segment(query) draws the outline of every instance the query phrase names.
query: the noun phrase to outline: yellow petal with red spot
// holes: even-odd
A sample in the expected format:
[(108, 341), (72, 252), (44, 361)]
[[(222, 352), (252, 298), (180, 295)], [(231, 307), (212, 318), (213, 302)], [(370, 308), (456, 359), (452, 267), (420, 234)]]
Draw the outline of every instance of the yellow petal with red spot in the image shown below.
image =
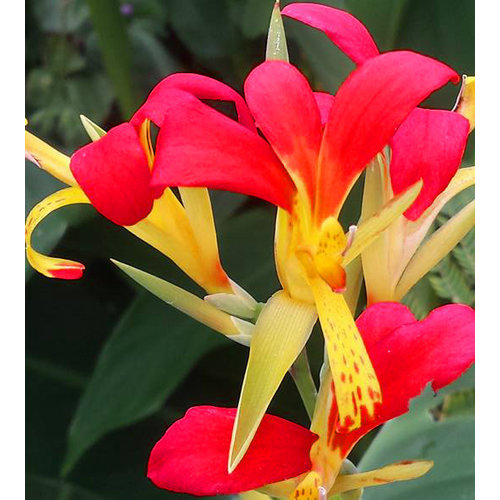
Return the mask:
[(347, 245), (347, 240), (342, 227), (336, 218), (330, 216), (321, 225), (317, 247), (313, 260), (315, 269), (324, 281), (326, 281), (333, 290), (344, 290), (346, 282), (346, 277), (344, 269), (342, 265), (343, 257), (343, 253)]
[(341, 475), (338, 477), (329, 493), (331, 495), (361, 488), (386, 484), (394, 482), (410, 480), (420, 477), (428, 472), (433, 466), (433, 461), (415, 460), (406, 460), (371, 471), (362, 473), (346, 475)]
[(322, 481), (320, 475), (314, 471), (310, 471), (297, 487), (289, 496), (289, 500), (326, 500), (327, 496), (327, 491), (322, 485)]
[(310, 282), (324, 335), (331, 370), (335, 386), (336, 398), (339, 410), (339, 430), (344, 433), (360, 426), (363, 420), (370, 419), (376, 415), (378, 406), (382, 400), (380, 386), (368, 354), (348, 306), (342, 294), (333, 292), (329, 285), (319, 278), (312, 277)]
[(77, 183), (70, 169), (70, 158), (52, 147), (29, 132), (25, 131), (25, 150), (26, 158), (61, 181), (71, 186), (76, 186)]
[(272, 296), (264, 307), (259, 316), (254, 329), (250, 346), (250, 352), (232, 436), (229, 457), (228, 469), (231, 473), (243, 458), (272, 399), (287, 372), (304, 347), (317, 320), (315, 305), (306, 304), (293, 299), (284, 291), (279, 291)]
[(43, 200), (34, 207), (28, 215), (25, 228), (26, 237), (26, 252), (28, 261), (33, 268), (42, 274), (50, 278), (73, 279), (81, 278), (84, 268), (83, 264), (70, 260), (46, 256), (33, 249), (31, 245), (31, 239), (33, 231), (44, 218), (54, 211), (65, 206), (76, 204), (89, 204), (90, 202), (81, 189), (75, 187), (71, 187), (60, 190), (54, 193)]

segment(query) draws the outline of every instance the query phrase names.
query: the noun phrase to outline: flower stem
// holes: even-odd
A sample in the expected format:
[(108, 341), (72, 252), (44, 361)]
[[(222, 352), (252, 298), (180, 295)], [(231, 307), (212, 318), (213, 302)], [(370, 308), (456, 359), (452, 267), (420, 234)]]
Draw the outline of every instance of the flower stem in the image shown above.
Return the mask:
[(311, 372), (306, 349), (305, 346), (291, 367), (289, 371), (296, 385), (306, 410), (310, 419), (312, 419), (316, 402), (317, 390)]

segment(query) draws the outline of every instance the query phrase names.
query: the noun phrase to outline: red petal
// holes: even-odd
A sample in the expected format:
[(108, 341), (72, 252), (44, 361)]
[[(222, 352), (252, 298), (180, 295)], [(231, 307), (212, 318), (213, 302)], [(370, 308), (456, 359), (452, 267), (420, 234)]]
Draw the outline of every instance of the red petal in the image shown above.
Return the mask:
[(447, 186), (460, 165), (465, 148), (469, 130), (469, 124), (467, 119), (457, 113), (448, 111), (416, 108), (407, 118), (399, 128), (391, 142), (392, 154), (390, 166), (392, 187), (396, 195), (400, 193), (422, 178), (424, 183), (422, 190), (412, 206), (405, 212), (405, 216), (411, 220), (416, 220), (422, 213)]
[(71, 170), (78, 183), (98, 211), (113, 222), (123, 226), (133, 225), (147, 216), (153, 207), (153, 197), (150, 185), (151, 176), (146, 157), (134, 127), (127, 122), (111, 129), (107, 134), (97, 141), (89, 144), (76, 151), (71, 158)]
[(325, 130), (321, 154), (318, 186), (319, 196), (318, 216), (320, 220), (337, 213), (354, 181), (366, 165), (390, 140), (399, 126), (413, 109), (432, 92), (450, 81), (457, 82), (461, 79), (451, 68), (433, 59), (412, 52), (400, 51), (386, 53), (368, 60), (351, 74), (336, 94)]
[(258, 126), (270, 143), (274, 150), (293, 178), (299, 178), (313, 201), (315, 175), (321, 141), (322, 131), (320, 115), (313, 93), (306, 79), (294, 66), (282, 61), (266, 61), (253, 70), (246, 79), (245, 86), (245, 97)]
[(237, 409), (203, 406), (189, 409), (185, 416), (173, 424), (152, 450), (148, 466), (148, 476), (156, 486), (176, 492), (202, 496), (224, 494), (232, 494), (250, 490), (275, 482), (291, 478), (310, 470), (311, 466), (309, 455), (310, 449), (317, 436), (301, 426), (275, 416), (265, 415), (246, 455), (233, 473), (229, 475), (227, 469), (232, 430)]
[(314, 96), (320, 112), (321, 122), (322, 126), (326, 125), (328, 121), (328, 117), (334, 100), (334, 96), (325, 92), (314, 92)]
[[(421, 321), (414, 319), (412, 323), (408, 323), (408, 308), (401, 304), (388, 304), (380, 303), (370, 307), (358, 318), (357, 325), (363, 337), (378, 376), (383, 394), (382, 417), (384, 421), (399, 415), (407, 411), (410, 399), (420, 394), (429, 381), (435, 391), (447, 385), (460, 376), (474, 362), (474, 310), (467, 306), (459, 304), (446, 305), (433, 310), (428, 317)], [(395, 316), (406, 323), (377, 338), (377, 333), (373, 334), (373, 325), (395, 325)]]
[(188, 92), (200, 99), (217, 100), (221, 100), (234, 102), (240, 123), (250, 129), (255, 131), (255, 126), (253, 118), (243, 98), (235, 91), (230, 87), (212, 78), (196, 74), (182, 73), (177, 73), (167, 77), (157, 84), (148, 97), (146, 101), (132, 117), (131, 122), (135, 127), (139, 127), (146, 118), (154, 122), (157, 126), (161, 127), (165, 116), (171, 106), (176, 103), (171, 101), (172, 96), (169, 91), (174, 88)]
[(451, 383), (469, 368), (474, 360), (474, 310), (467, 306), (458, 304), (447, 305), (434, 310), (423, 321), (417, 321), (407, 307), (398, 303), (377, 303), (366, 309), (355, 322), (362, 336), (379, 380), (383, 399), (378, 419), (363, 427), (347, 434), (335, 434), (335, 442), (346, 454), (363, 435), (377, 426), (408, 411), (410, 400), (421, 394), (427, 384), (431, 383), (435, 391)]
[(172, 107), (166, 116), (158, 136), (153, 175), (153, 186), (204, 186), (210, 188), (227, 190), (258, 197), (287, 209), (291, 207), (291, 200), (295, 189), (292, 181), (269, 145), (257, 134), (184, 92), (172, 91), (177, 93), (178, 105)]
[(363, 63), (366, 60), (378, 55), (379, 51), (372, 37), (364, 25), (357, 19), (347, 12), (327, 6), (311, 3), (294, 3), (287, 6), (282, 10), (282, 14), (302, 22), (325, 33), (330, 39), (335, 44), (350, 58), (357, 64)]

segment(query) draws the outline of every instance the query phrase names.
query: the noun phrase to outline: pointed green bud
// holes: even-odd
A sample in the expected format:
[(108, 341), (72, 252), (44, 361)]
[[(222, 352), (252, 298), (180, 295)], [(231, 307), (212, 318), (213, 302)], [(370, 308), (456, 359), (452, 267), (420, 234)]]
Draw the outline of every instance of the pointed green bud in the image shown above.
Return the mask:
[(92, 141), (94, 142), (98, 140), (106, 134), (106, 131), (92, 121), (84, 115), (80, 115), (80, 119), (82, 123), (85, 130), (89, 136)]
[(279, 1), (276, 1), (273, 10), (271, 17), (268, 34), (266, 50), (266, 60), (280, 60), (288, 62), (289, 60), (286, 37), (281, 14)]

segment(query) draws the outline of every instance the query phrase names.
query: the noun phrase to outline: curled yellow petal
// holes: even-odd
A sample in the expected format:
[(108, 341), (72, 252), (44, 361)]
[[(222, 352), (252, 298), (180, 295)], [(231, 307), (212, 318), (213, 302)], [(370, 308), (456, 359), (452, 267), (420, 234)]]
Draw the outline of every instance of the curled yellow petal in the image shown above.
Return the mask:
[(47, 216), (54, 211), (68, 205), (84, 203), (91, 203), (80, 188), (73, 187), (60, 190), (54, 193), (43, 200), (34, 207), (28, 215), (25, 228), (26, 250), (27, 258), (31, 266), (40, 273), (50, 278), (73, 279), (77, 279), (81, 277), (84, 269), (84, 265), (80, 263), (70, 260), (46, 256), (38, 252), (32, 248), (31, 243), (32, 233), (39, 223)]
[(470, 131), (474, 130), (475, 126), (475, 77), (463, 76), (462, 87), (454, 110), (469, 120), (470, 127)]
[(335, 386), (335, 392), (339, 413), (339, 427), (344, 431), (349, 431), (359, 427), (362, 421), (362, 415), (369, 418), (375, 416), (377, 406), (382, 402), (382, 397), (379, 383), (370, 359), (343, 294), (335, 293), (321, 278), (311, 278), (310, 283), (315, 299), (317, 309), (325, 339), (329, 362)]
[(25, 150), (26, 158), (64, 183), (71, 186), (76, 186), (77, 183), (70, 169), (70, 158), (49, 145), (29, 132), (25, 130)]
[(286, 374), (306, 344), (317, 318), (316, 310), (314, 306), (294, 300), (284, 291), (279, 291), (271, 297), (261, 312), (254, 328), (250, 345), (250, 352), (232, 436), (228, 467), (229, 473), (234, 470), (245, 454), (253, 438), (270, 402)]
[(372, 471), (354, 474), (343, 475), (339, 475), (332, 488), (329, 492), (330, 495), (352, 490), (391, 483), (400, 481), (404, 481), (418, 478), (427, 473), (434, 465), (432, 461), (416, 460), (408, 460), (396, 463)]

